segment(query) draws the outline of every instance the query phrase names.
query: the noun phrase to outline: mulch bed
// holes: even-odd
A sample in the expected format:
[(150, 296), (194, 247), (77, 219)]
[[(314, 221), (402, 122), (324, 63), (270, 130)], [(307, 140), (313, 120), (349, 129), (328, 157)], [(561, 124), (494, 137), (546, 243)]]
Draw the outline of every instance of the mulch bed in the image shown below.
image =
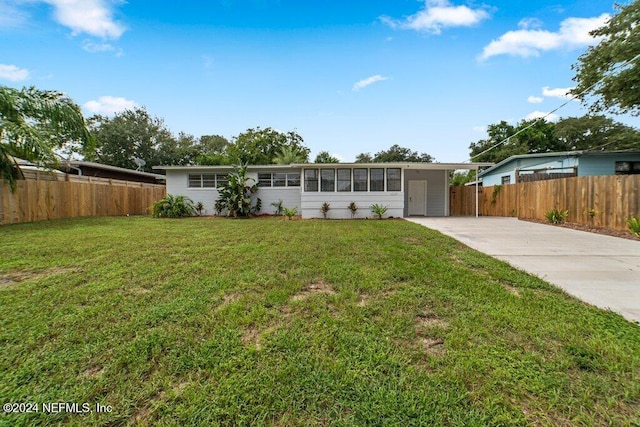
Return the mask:
[(583, 224), (566, 222), (561, 224), (552, 224), (548, 222), (543, 220), (529, 219), (523, 219), (523, 218), (519, 220), (527, 221), (553, 226), (568, 228), (583, 231), (601, 234), (616, 237), (623, 238), (631, 240), (640, 241), (640, 237), (636, 236), (630, 232), (626, 231), (612, 229), (608, 228), (591, 226)]

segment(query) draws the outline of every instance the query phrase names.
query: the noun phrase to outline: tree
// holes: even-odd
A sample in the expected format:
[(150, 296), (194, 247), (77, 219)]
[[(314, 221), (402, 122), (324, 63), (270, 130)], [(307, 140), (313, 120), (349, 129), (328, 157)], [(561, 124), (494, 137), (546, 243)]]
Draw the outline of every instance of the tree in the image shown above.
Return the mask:
[(378, 152), (372, 159), (374, 163), (387, 162), (422, 162), (429, 163), (434, 160), (432, 156), (426, 153), (422, 153), (420, 154), (407, 148), (395, 144), (388, 149)]
[(8, 182), (13, 192), (16, 188), (16, 180), (23, 177), (17, 163), (18, 158), (27, 160), (42, 166), (53, 166), (58, 163), (54, 150), (64, 144), (76, 142), (87, 148), (91, 146), (92, 140), (79, 106), (64, 94), (56, 91), (39, 90), (34, 87), (24, 88), (20, 90), (0, 85), (0, 177)]
[(640, 115), (640, 25), (640, 0), (636, 0), (624, 6), (618, 4), (614, 5), (620, 11), (603, 26), (589, 33), (595, 37), (603, 37), (597, 45), (588, 48), (586, 52), (578, 58), (578, 63), (573, 65), (576, 74), (573, 80), (578, 84), (571, 92), (585, 104), (595, 98), (589, 109), (593, 112), (599, 112), (610, 111), (616, 113), (625, 113), (629, 112), (634, 115)]
[(199, 152), (195, 162), (200, 165), (220, 165), (231, 164), (227, 151), (230, 143), (227, 138), (219, 135), (202, 135), (200, 138), (197, 148)]
[(272, 159), (273, 163), (280, 164), (305, 163), (308, 157), (308, 154), (305, 154), (296, 148), (291, 146), (283, 146), (277, 156)]
[[(131, 169), (137, 169), (133, 158), (142, 158), (146, 163), (143, 170), (150, 172), (153, 166), (163, 164), (181, 164), (183, 158), (182, 154), (178, 155), (177, 151), (186, 151), (184, 146), (179, 150), (178, 145), (172, 134), (160, 118), (151, 117), (143, 107), (116, 114), (112, 119), (98, 114), (88, 119), (89, 127), (96, 140), (95, 149), (84, 153), (87, 160), (96, 161), (104, 164)], [(161, 154), (163, 149), (168, 149), (169, 153)], [(177, 158), (171, 157), (173, 153)]]
[(303, 145), (303, 138), (293, 130), (285, 133), (269, 128), (262, 129), (258, 127), (254, 129), (251, 128), (237, 136), (227, 148), (228, 157), (232, 163), (245, 163), (254, 165), (263, 164), (272, 164), (274, 160), (281, 154), (284, 147), (290, 147), (301, 155), (305, 162), (307, 162), (310, 150)]
[(370, 153), (361, 153), (356, 156), (355, 163), (372, 163), (373, 161), (373, 159)]
[(180, 132), (177, 138), (163, 138), (158, 145), (157, 152), (152, 161), (162, 165), (191, 165), (196, 164), (199, 156), (199, 146), (197, 141), (193, 135)]
[(338, 158), (334, 156), (333, 156), (327, 151), (322, 151), (317, 154), (317, 155), (314, 162), (317, 163), (338, 163), (340, 162)]
[(613, 119), (600, 115), (586, 115), (581, 117), (569, 117), (561, 120), (556, 123), (554, 133), (556, 137), (567, 150), (605, 149), (606, 150), (640, 150), (640, 130), (615, 121)]

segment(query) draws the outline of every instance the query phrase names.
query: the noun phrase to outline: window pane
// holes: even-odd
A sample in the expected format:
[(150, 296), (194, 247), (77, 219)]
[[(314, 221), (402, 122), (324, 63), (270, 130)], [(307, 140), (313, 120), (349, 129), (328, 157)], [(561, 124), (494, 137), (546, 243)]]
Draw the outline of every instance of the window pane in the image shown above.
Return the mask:
[(353, 171), (354, 191), (367, 191), (367, 182), (368, 178), (367, 169), (354, 169)]
[(213, 188), (216, 186), (215, 183), (215, 174), (203, 174), (202, 177), (202, 186), (208, 188)]
[(401, 191), (401, 172), (400, 168), (388, 168), (387, 171), (387, 191)]
[(335, 191), (335, 169), (321, 169), (321, 191), (331, 192)]
[(337, 191), (346, 192), (351, 191), (351, 169), (337, 169)]
[(201, 178), (202, 178), (201, 174), (189, 174), (188, 177), (188, 187), (193, 188), (198, 188), (202, 187), (202, 185)]
[(304, 191), (318, 191), (318, 169), (305, 169), (304, 174), (305, 184)]
[(282, 187), (286, 186), (286, 173), (274, 173), (273, 176), (273, 186), (276, 187)]
[(384, 169), (372, 168), (370, 171), (370, 191), (384, 191)]
[(258, 173), (258, 181), (259, 187), (270, 187), (272, 186), (271, 181), (271, 173)]
[(221, 187), (227, 184), (228, 182), (228, 175), (224, 174), (216, 174), (216, 181), (217, 187)]
[(288, 173), (287, 176), (287, 186), (292, 187), (299, 187), (300, 185), (300, 173)]

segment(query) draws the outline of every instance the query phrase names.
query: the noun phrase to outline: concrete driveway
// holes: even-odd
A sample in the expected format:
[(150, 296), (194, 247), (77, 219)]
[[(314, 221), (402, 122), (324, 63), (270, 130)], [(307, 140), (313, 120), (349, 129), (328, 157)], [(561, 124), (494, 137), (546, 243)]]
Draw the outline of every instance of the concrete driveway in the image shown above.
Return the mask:
[(429, 218), (413, 217), (406, 220), (440, 231), (475, 249), (497, 258), (560, 287), (568, 293), (590, 304), (616, 312), (633, 322), (640, 322), (640, 241), (636, 241), (519, 220), (515, 218), (493, 217), (457, 217)]

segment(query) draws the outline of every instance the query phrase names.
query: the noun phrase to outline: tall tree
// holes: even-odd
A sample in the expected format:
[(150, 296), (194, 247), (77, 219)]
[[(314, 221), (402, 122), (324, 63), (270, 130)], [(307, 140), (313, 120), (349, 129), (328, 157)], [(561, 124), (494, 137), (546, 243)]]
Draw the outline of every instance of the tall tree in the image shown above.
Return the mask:
[(293, 130), (285, 133), (269, 128), (262, 129), (258, 127), (254, 129), (251, 128), (237, 136), (229, 146), (227, 150), (231, 163), (235, 164), (239, 163), (256, 164), (272, 164), (274, 159), (282, 152), (283, 147), (290, 147), (302, 155), (306, 163), (310, 150), (303, 145), (303, 138)]
[(300, 163), (306, 163), (308, 156), (296, 148), (291, 146), (283, 146), (277, 156), (271, 161), (276, 164), (283, 164), (281, 165)]
[(554, 133), (566, 150), (583, 150), (592, 149), (615, 150), (636, 150), (640, 151), (640, 132), (638, 129), (628, 126), (602, 115), (586, 115), (581, 117), (570, 117), (562, 119), (556, 123)]
[(372, 161), (376, 163), (385, 162), (423, 162), (428, 163), (434, 160), (432, 156), (426, 153), (419, 153), (407, 148), (395, 144), (388, 149), (376, 153)]
[(92, 145), (92, 139), (80, 109), (70, 98), (60, 92), (40, 90), (34, 87), (24, 88), (20, 90), (0, 85), (0, 178), (6, 180), (15, 192), (16, 180), (23, 177), (17, 163), (17, 157), (45, 166), (54, 166), (57, 162), (54, 150), (67, 143), (77, 142), (88, 148)]
[(180, 161), (161, 156), (161, 147), (175, 147), (169, 150), (177, 149), (177, 144), (172, 134), (165, 125), (162, 119), (150, 116), (144, 108), (138, 108), (120, 113), (111, 118), (100, 115), (93, 116), (88, 120), (91, 131), (96, 140), (95, 150), (85, 152), (85, 159), (123, 168), (137, 169), (133, 158), (142, 158), (146, 163), (144, 170), (150, 172), (153, 166), (165, 163), (178, 165)]
[(317, 154), (317, 155), (314, 162), (317, 163), (338, 163), (340, 162), (338, 158), (334, 156), (333, 156), (327, 151), (322, 151)]
[(230, 144), (227, 138), (219, 135), (204, 135), (200, 137), (198, 148), (199, 153), (196, 159), (196, 163), (200, 165), (226, 165), (231, 164), (227, 150)]
[(588, 48), (586, 52), (578, 58), (578, 63), (571, 67), (577, 72), (573, 80), (578, 84), (571, 92), (578, 97), (586, 104), (595, 98), (590, 108), (592, 112), (610, 111), (616, 113), (625, 113), (629, 112), (635, 115), (640, 115), (640, 24), (640, 0), (636, 0), (626, 5), (615, 4), (620, 12), (615, 15), (603, 26), (589, 33), (595, 37), (603, 37), (597, 45)]
[(361, 153), (357, 155), (355, 159), (355, 163), (371, 163), (373, 162), (373, 158), (370, 153)]

